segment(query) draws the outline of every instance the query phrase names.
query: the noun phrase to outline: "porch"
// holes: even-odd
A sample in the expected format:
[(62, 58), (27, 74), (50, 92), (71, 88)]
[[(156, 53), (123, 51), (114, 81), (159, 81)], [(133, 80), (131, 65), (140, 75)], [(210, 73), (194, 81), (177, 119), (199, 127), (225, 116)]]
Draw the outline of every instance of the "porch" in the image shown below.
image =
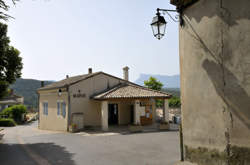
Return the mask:
[(169, 122), (169, 114), (168, 99), (172, 96), (164, 92), (156, 91), (147, 88), (130, 84), (122, 84), (118, 86), (107, 91), (97, 95), (93, 97), (93, 99), (101, 101), (101, 127), (103, 131), (108, 131), (111, 126), (123, 125), (146, 126), (155, 125), (156, 121), (156, 100), (163, 100), (163, 118), (164, 122)]

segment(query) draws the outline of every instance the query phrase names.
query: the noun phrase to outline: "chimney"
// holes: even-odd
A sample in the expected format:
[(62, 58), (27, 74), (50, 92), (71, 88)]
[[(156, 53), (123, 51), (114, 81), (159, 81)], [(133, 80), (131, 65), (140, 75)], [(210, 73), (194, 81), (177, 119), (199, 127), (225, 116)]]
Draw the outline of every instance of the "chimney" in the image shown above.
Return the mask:
[(123, 68), (123, 76), (124, 80), (129, 81), (129, 71), (128, 73), (129, 67), (128, 68), (127, 66)]
[(92, 74), (92, 68), (88, 68), (88, 74)]
[(66, 75), (66, 79), (70, 78), (69, 77), (69, 75)]
[(41, 81), (41, 87), (44, 87), (44, 81)]

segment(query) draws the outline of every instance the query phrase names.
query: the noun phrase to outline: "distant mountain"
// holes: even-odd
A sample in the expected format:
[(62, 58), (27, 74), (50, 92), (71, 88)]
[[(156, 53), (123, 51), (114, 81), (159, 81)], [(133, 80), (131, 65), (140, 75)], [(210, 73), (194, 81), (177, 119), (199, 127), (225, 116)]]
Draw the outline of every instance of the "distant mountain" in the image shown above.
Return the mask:
[(144, 81), (149, 79), (151, 75), (153, 77), (154, 77), (162, 83), (164, 84), (164, 88), (180, 88), (180, 75), (166, 76), (168, 75), (161, 75), (145, 74), (140, 74), (139, 78), (134, 82), (140, 85), (144, 85)]
[[(36, 90), (41, 87), (41, 82), (40, 80), (30, 79), (25, 79), (19, 78), (21, 79), (17, 79), (15, 83), (10, 86), (10, 88), (14, 90), (15, 94), (19, 95), (24, 97), (24, 104), (31, 107), (37, 107), (37, 97)], [(53, 82), (54, 81), (45, 81), (45, 83), (43, 84), (47, 85)]]

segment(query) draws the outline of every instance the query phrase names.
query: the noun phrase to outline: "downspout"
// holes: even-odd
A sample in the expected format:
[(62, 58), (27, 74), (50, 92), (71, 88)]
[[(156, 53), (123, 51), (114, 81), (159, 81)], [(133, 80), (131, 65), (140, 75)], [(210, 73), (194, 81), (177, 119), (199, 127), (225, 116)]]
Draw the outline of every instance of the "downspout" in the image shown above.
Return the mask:
[(69, 131), (69, 127), (71, 119), (71, 108), (70, 95), (69, 86), (67, 86), (68, 100), (68, 113), (67, 126), (67, 131)]
[(37, 91), (38, 99), (37, 105), (38, 109), (38, 127), (40, 130), (40, 93), (38, 92)]

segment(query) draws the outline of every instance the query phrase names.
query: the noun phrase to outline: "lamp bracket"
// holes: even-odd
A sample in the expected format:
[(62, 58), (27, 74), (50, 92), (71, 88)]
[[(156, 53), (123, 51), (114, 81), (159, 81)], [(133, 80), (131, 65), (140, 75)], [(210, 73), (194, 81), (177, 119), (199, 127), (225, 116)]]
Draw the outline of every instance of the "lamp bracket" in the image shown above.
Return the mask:
[[(179, 22), (181, 26), (183, 25), (184, 21), (182, 16), (182, 12), (177, 11), (179, 10), (175, 10), (163, 9), (157, 8), (157, 14), (161, 14), (159, 13), (162, 12), (164, 16), (166, 14), (173, 20), (171, 21), (178, 22)], [(177, 14), (174, 18), (170, 13), (171, 12), (175, 12), (180, 14)]]

